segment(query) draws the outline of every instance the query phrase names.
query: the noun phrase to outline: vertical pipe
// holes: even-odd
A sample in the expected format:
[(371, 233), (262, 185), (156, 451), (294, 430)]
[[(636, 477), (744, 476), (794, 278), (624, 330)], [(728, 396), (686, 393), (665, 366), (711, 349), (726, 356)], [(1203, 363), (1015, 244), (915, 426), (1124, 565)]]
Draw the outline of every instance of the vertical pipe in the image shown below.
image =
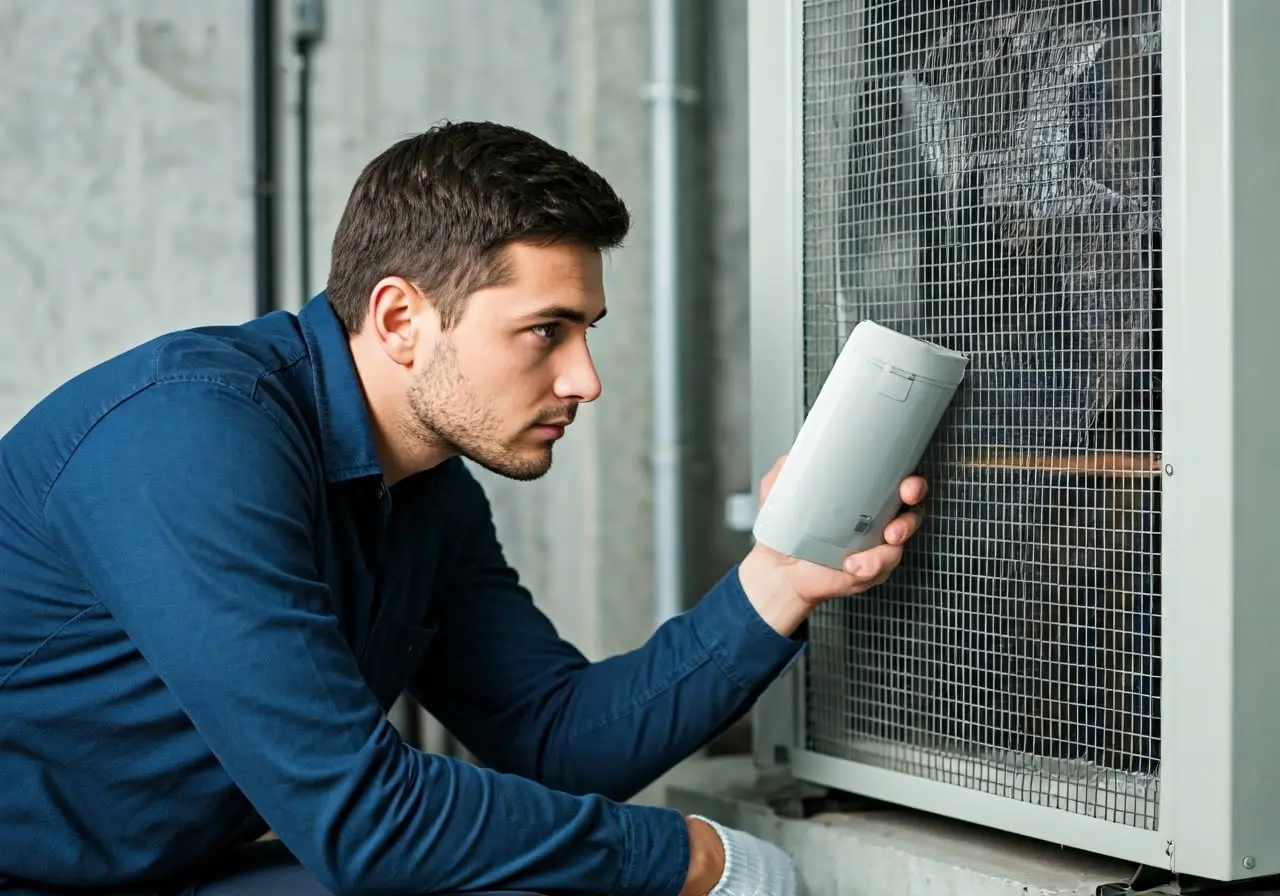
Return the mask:
[(307, 41), (298, 41), (298, 107), (297, 130), (297, 162), (299, 186), (298, 201), (299, 278), (300, 305), (305, 305), (311, 297), (310, 277), (311, 273), (310, 146), (310, 69), (311, 43)]
[(297, 161), (299, 190), (298, 207), (299, 275), (300, 303), (304, 305), (311, 299), (311, 198), (310, 193), (311, 153), (311, 66), (313, 49), (323, 37), (326, 12), (323, 0), (294, 0), (294, 46), (298, 63), (297, 76), (298, 104), (297, 129)]
[(255, 283), (255, 305), (258, 316), (278, 309), (276, 268), (277, 248), (276, 204), (277, 194), (276, 139), (274, 113), (276, 94), (275, 62), (276, 54), (275, 40), (276, 32), (275, 0), (254, 0), (252, 7), (252, 73), (254, 197)]
[(678, 33), (677, 0), (650, 0), (651, 83), (648, 92), (651, 137), (652, 291), (653, 436), (653, 516), (655, 625), (659, 625), (683, 611), (684, 556), (683, 470), (681, 436), (679, 292), (678, 148), (679, 144)]

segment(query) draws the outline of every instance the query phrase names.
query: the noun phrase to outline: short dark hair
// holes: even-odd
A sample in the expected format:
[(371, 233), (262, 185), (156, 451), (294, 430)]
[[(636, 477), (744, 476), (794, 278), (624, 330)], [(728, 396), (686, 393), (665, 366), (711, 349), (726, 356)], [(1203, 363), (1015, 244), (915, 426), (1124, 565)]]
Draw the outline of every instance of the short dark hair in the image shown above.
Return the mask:
[(489, 122), (447, 122), (393, 144), (364, 167), (353, 188), (333, 239), (327, 294), (332, 307), (350, 334), (358, 332), (366, 315), (370, 293), (379, 280), (388, 276), (403, 276), (433, 300), (447, 328), (458, 322), (470, 292), (503, 282), (508, 275), (504, 250), (513, 241), (545, 245), (571, 241), (603, 252), (621, 245), (630, 227), (629, 210), (604, 178), (570, 154), (521, 129)]

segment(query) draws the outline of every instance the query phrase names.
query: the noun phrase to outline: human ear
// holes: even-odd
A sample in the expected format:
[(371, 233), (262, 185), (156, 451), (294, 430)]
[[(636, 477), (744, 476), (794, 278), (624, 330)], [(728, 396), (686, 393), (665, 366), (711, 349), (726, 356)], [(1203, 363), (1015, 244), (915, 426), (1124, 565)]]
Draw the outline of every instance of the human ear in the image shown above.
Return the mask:
[(403, 278), (394, 276), (384, 278), (376, 284), (370, 295), (370, 310), (368, 324), (377, 343), (392, 361), (407, 367), (414, 363), (418, 343), (425, 338), (433, 340), (439, 328), (439, 318), (434, 308), (413, 285)]

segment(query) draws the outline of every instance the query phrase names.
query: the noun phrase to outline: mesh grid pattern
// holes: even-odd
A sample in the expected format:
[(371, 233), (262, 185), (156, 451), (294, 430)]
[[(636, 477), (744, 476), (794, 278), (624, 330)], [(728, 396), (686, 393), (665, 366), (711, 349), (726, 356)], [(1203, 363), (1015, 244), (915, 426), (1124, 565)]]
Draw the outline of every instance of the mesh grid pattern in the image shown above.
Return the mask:
[(1160, 651), (1160, 151), (1159, 10), (1154, 0), (953, 0), (947, 3), (809, 0), (804, 5), (804, 344), (806, 401), (812, 401), (854, 324), (866, 317), (969, 354), (970, 371), (922, 467), (932, 486), (925, 524), (891, 582), (864, 596), (827, 604), (813, 618), (804, 674), (805, 746), (812, 751), (1143, 828), (1155, 828), (1158, 806)]

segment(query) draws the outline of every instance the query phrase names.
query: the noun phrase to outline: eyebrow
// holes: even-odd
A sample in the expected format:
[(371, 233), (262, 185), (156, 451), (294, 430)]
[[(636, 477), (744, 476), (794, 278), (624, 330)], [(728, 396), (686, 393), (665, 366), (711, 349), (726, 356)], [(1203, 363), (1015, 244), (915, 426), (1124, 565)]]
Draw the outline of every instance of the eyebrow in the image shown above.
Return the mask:
[[(549, 306), (533, 313), (530, 317), (543, 320), (562, 320), (578, 324), (587, 324), (587, 319), (584, 313), (576, 309), (563, 306)], [(606, 316), (607, 309), (602, 309), (600, 313), (592, 323), (597, 323)]]

